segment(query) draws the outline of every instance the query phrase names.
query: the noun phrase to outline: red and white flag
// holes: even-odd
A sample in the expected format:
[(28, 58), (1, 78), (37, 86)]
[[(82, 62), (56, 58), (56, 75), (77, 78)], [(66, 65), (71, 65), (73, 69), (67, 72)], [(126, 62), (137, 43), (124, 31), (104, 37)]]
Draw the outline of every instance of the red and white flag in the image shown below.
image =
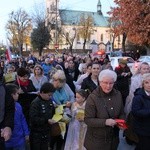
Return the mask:
[(5, 51), (7, 61), (10, 62), (12, 59), (10, 48), (11, 47), (7, 46), (6, 53)]

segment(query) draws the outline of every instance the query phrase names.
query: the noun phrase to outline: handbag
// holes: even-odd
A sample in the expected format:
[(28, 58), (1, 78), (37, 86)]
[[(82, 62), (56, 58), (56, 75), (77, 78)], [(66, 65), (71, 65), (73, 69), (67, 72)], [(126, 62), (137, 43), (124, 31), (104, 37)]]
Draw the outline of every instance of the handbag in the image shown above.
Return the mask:
[(51, 136), (57, 136), (61, 135), (61, 130), (58, 122), (57, 122), (51, 125)]

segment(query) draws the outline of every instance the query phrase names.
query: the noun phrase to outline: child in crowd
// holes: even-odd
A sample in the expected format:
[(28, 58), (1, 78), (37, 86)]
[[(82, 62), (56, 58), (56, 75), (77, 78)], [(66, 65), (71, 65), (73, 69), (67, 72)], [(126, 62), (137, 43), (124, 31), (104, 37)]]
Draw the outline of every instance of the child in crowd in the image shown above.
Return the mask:
[(89, 92), (86, 90), (81, 89), (77, 91), (76, 92), (76, 101), (72, 104), (71, 111), (72, 118), (69, 124), (69, 127), (66, 140), (65, 146), (64, 150), (85, 150), (84, 145), (83, 147), (84, 139), (87, 128), (86, 124), (84, 122), (84, 111), (87, 97)]
[(31, 150), (48, 150), (48, 145), (50, 141), (50, 133), (51, 125), (55, 123), (55, 122), (52, 118), (54, 114), (54, 107), (51, 97), (53, 94), (55, 90), (54, 86), (50, 83), (46, 82), (41, 86), (39, 95), (36, 99), (35, 98), (31, 104), (30, 111), (30, 115), (29, 113), (30, 119), (31, 130), (30, 137), (30, 146)]
[(29, 141), (29, 132), (27, 124), (25, 118), (23, 114), (21, 105), (17, 102), (19, 95), (19, 89), (17, 85), (13, 84), (7, 84), (6, 87), (6, 93), (11, 95), (11, 96), (15, 103), (15, 110), (14, 123), (14, 127), (11, 138), (6, 142), (5, 143), (6, 150), (25, 150), (25, 145), (26, 141)]

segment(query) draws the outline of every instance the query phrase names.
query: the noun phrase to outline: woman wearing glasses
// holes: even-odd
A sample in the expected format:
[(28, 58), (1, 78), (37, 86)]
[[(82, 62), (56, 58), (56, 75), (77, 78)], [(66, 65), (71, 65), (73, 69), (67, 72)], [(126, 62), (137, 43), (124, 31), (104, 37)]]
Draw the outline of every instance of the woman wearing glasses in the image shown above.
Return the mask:
[(106, 70), (101, 71), (99, 75), (99, 86), (91, 93), (87, 99), (87, 102), (85, 108), (85, 122), (87, 125), (87, 132), (85, 138), (85, 148), (88, 150), (117, 150), (117, 149), (119, 142), (119, 129), (117, 126), (116, 120), (114, 119), (120, 119), (124, 118), (123, 105), (122, 98), (120, 92), (114, 89), (113, 87), (115, 80), (116, 82), (117, 77), (116, 73), (114, 71), (106, 69)]

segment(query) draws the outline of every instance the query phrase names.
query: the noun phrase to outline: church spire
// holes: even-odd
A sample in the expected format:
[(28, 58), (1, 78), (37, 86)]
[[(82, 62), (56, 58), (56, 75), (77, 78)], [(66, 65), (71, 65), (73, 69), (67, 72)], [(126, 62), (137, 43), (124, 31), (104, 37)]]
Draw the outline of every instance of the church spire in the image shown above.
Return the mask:
[(98, 0), (97, 7), (97, 11), (99, 15), (102, 15), (101, 7), (102, 7), (100, 0)]

